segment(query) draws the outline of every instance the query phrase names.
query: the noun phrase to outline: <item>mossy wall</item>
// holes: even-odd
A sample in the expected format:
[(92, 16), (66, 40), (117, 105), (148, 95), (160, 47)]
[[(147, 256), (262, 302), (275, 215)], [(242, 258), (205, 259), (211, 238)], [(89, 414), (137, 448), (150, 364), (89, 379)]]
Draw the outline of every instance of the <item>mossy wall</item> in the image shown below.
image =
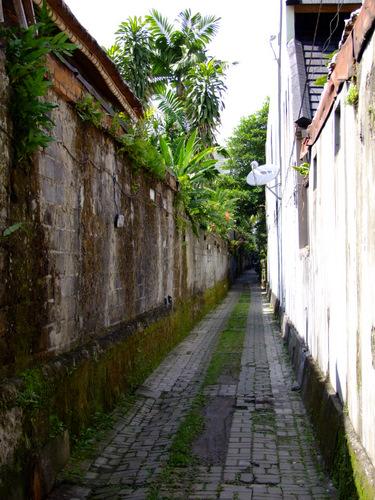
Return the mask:
[[(5, 159), (0, 173), (5, 189), (1, 191), (2, 210), (0, 214), (0, 230), (17, 222), (23, 222), (22, 228), (5, 241), (0, 241), (0, 369), (0, 378), (8, 377), (100, 337), (147, 312), (201, 293), (227, 277), (229, 257), (226, 243), (213, 235), (194, 235), (188, 223), (182, 228), (177, 225), (175, 202), (178, 189), (177, 180), (169, 173), (163, 182), (151, 177), (149, 173), (135, 168), (108, 133), (79, 118), (74, 105), (58, 86), (62, 74), (66, 87), (75, 88), (75, 95), (84, 91), (76, 77), (59, 63), (50, 60), (55, 86), (49, 91), (48, 100), (57, 105), (51, 114), (55, 125), (52, 134), (55, 141), (24, 165), (12, 163), (12, 140), (2, 131), (4, 141), (0, 154)], [(10, 97), (3, 63), (0, 67), (0, 76), (5, 82), (0, 92), (2, 120), (11, 127), (7, 111)], [(115, 224), (119, 214), (125, 218), (122, 227)]]
[(195, 323), (224, 297), (227, 291), (227, 283), (225, 279), (214, 287), (175, 305), (168, 311), (155, 311), (153, 315), (146, 315), (119, 330), (38, 367), (24, 371), (20, 378), (2, 385), (2, 391), (0, 419), (4, 427), (13, 428), (14, 439), (11, 450), (8, 442), (8, 455), (0, 470), (0, 498), (28, 498), (39, 499), (48, 492), (59, 469), (69, 455), (68, 439), (77, 436), (81, 430), (90, 424), (95, 413), (112, 409), (123, 394), (130, 393), (141, 383), (171, 349), (186, 336)]

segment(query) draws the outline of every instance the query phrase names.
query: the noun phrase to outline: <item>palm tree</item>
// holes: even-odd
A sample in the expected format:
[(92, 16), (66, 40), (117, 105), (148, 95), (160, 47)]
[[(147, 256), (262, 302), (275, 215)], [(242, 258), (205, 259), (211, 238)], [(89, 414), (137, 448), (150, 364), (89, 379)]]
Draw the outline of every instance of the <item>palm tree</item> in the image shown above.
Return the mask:
[(178, 15), (178, 27), (174, 26), (154, 8), (146, 18), (152, 39), (152, 44), (154, 59), (154, 77), (166, 77), (175, 87), (180, 98), (183, 94), (183, 81), (190, 69), (194, 65), (206, 59), (205, 51), (208, 43), (212, 40), (218, 29), (218, 23), (219, 19), (213, 16), (203, 16), (199, 13), (192, 15), (190, 9), (185, 10)]
[(159, 140), (161, 152), (167, 168), (170, 168), (180, 181), (183, 177), (187, 177), (192, 185), (197, 185), (201, 183), (203, 179), (210, 179), (218, 173), (215, 167), (217, 160), (212, 157), (217, 147), (206, 147), (202, 149), (196, 128), (188, 137), (183, 136), (178, 139), (175, 144), (171, 145), (165, 137), (161, 136)]
[(215, 167), (217, 161), (212, 157), (216, 150), (215, 146), (202, 148), (196, 129), (187, 137), (182, 135), (173, 145), (164, 137), (160, 137), (160, 150), (165, 163), (166, 167), (171, 169), (177, 177), (181, 187), (180, 194), (180, 203), (191, 221), (195, 232), (198, 225), (206, 221), (205, 213), (211, 193), (209, 183), (219, 174)]
[(189, 9), (182, 11), (177, 18), (177, 26), (171, 23), (154, 8), (145, 19), (137, 18), (130, 18), (119, 26), (116, 43), (108, 52), (118, 66), (123, 76), (145, 106), (154, 100), (164, 114), (164, 126), (167, 133), (171, 133), (174, 137), (197, 128), (198, 134), (205, 145), (213, 144), (216, 128), (219, 123), (219, 115), (223, 105), (223, 94), (226, 88), (224, 83), (225, 71), (225, 64), (207, 57), (207, 46), (217, 32), (219, 19), (214, 16), (202, 16), (199, 12), (193, 15)]
[(152, 60), (152, 52), (150, 46), (150, 34), (147, 28), (146, 22), (139, 17), (129, 17), (126, 22), (121, 23), (116, 33), (116, 43), (106, 51), (118, 67), (121, 74), (139, 100), (145, 105), (149, 100), (153, 93), (152, 84), (153, 81), (152, 76), (153, 71)]
[(220, 114), (224, 107), (223, 99), (223, 95), (226, 89), (224, 81), (224, 75), (226, 63), (212, 59), (208, 60), (210, 61), (200, 63), (200, 64), (190, 69), (186, 82), (187, 90), (186, 98), (188, 119), (192, 127), (197, 127), (203, 144), (212, 144), (215, 140), (215, 133), (217, 128), (220, 123)]

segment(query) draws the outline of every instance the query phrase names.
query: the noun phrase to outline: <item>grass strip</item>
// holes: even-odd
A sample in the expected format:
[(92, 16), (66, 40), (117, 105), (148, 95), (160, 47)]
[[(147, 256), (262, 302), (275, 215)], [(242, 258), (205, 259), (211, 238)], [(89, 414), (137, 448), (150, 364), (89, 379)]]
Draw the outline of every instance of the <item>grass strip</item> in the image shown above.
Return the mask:
[(250, 300), (250, 293), (243, 293), (230, 316), (226, 327), (221, 334), (207, 370), (205, 379), (203, 383), (203, 387), (211, 385), (217, 384), (221, 375), (230, 375), (235, 378), (238, 378), (241, 366), (241, 356), (246, 330), (246, 325)]
[(194, 399), (190, 410), (176, 434), (173, 440), (167, 465), (171, 467), (182, 467), (191, 465), (194, 462), (195, 458), (192, 452), (192, 444), (196, 438), (204, 429), (204, 419), (202, 415), (202, 409), (205, 403), (205, 398), (201, 392), (194, 398)]
[(206, 397), (203, 392), (208, 385), (217, 384), (221, 375), (226, 374), (238, 378), (241, 366), (241, 356), (246, 330), (246, 325), (250, 300), (250, 293), (242, 293), (228, 320), (226, 327), (220, 334), (218, 342), (213, 354), (199, 392), (193, 401), (191, 408), (180, 425), (173, 439), (167, 463), (154, 483), (150, 487), (147, 498), (149, 500), (157, 500), (170, 497), (163, 496), (162, 490), (184, 485), (185, 489), (187, 494), (196, 474), (195, 468), (198, 464), (197, 458), (192, 451), (192, 447), (195, 440), (204, 430), (205, 421), (202, 410), (206, 404)]

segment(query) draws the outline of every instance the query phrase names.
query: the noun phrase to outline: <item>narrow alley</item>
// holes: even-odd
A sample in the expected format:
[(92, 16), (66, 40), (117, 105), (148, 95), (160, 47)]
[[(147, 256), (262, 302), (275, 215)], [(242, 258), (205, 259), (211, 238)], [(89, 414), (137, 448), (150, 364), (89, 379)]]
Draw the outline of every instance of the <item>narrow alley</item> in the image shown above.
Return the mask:
[[(66, 480), (48, 497), (53, 500), (79, 498), (106, 499), (125, 498), (138, 499), (189, 498), (256, 499), (265, 498), (312, 499), (335, 498), (335, 494), (323, 472), (308, 419), (298, 392), (295, 388), (293, 374), (269, 306), (253, 272), (248, 272), (239, 280), (219, 307), (203, 319), (185, 340), (174, 349), (138, 390), (136, 402), (128, 413), (124, 414), (117, 410), (115, 426), (103, 442), (96, 458), (84, 466), (84, 471), (76, 485)], [(221, 337), (230, 331), (240, 336), (241, 317), (234, 312), (241, 305), (245, 312), (243, 348), (239, 349), (227, 339), (220, 353)], [(191, 442), (183, 441), (191, 450), (181, 450), (187, 454), (179, 461), (177, 440), (184, 438), (184, 430), (192, 428), (197, 414), (204, 419)]]
[(130, 2), (76, 0), (0, 0), (0, 500), (231, 499), (312, 499), (375, 500), (375, 180), (375, 0), (271, 0), (254, 8), (253, 3), (144, 1)]

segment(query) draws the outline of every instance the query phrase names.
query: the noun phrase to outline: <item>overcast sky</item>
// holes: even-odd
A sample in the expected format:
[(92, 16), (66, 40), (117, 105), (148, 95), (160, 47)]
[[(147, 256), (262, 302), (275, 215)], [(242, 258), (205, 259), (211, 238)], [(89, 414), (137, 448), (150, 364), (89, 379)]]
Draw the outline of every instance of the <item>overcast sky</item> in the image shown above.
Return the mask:
[(236, 61), (240, 63), (229, 68), (227, 83), (228, 89), (225, 100), (225, 109), (222, 115), (222, 125), (219, 138), (223, 143), (231, 134), (233, 129), (239, 122), (240, 118), (258, 110), (269, 93), (275, 73), (275, 60), (269, 44), (270, 35), (277, 33), (277, 25), (279, 0), (265, 0), (259, 3), (252, 0), (236, 0), (219, 2), (215, 0), (137, 0), (131, 1), (115, 0), (64, 0), (83, 25), (97, 40), (100, 44), (109, 47), (114, 41), (114, 34), (119, 24), (129, 16), (144, 16), (154, 7), (173, 21), (183, 9), (190, 8), (194, 13), (198, 11), (204, 15), (211, 14), (221, 18), (219, 31), (214, 42), (210, 45), (209, 53), (220, 59), (232, 62)]

